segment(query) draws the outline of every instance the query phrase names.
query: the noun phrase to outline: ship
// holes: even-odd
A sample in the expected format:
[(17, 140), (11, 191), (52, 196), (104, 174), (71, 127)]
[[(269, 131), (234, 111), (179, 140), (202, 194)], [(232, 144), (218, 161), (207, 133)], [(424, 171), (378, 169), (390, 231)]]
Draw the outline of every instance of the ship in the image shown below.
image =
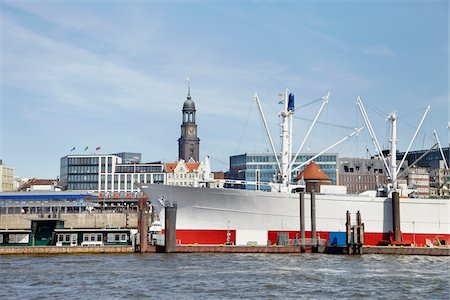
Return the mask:
[[(139, 188), (148, 198), (161, 223), (164, 224), (164, 208), (169, 205), (177, 205), (176, 226), (176, 240), (178, 244), (212, 244), (265, 245), (279, 243), (282, 236), (284, 241), (297, 241), (300, 236), (300, 194), (304, 198), (305, 224), (306, 237), (316, 241), (329, 241), (331, 237), (344, 235), (347, 229), (347, 213), (361, 216), (364, 223), (364, 245), (377, 245), (395, 243), (428, 246), (435, 244), (450, 245), (450, 199), (425, 199), (400, 197), (397, 217), (393, 213), (395, 204), (392, 196), (400, 191), (397, 182), (398, 169), (395, 155), (388, 161), (379, 145), (361, 99), (357, 96), (357, 103), (375, 146), (389, 176), (389, 185), (382, 191), (357, 195), (344, 194), (300, 193), (295, 191), (305, 190), (303, 185), (293, 184), (291, 178), (294, 171), (302, 167), (341, 142), (360, 132), (364, 127), (358, 128), (344, 138), (300, 165), (294, 166), (295, 161), (328, 99), (329, 94), (323, 97), (323, 103), (309, 129), (294, 159), (290, 160), (292, 156), (292, 116), (294, 112), (294, 95), (286, 90), (280, 103), (284, 106), (280, 113), (281, 139), (281, 152), (276, 152), (258, 96), (254, 95), (278, 168), (277, 179), (270, 183), (271, 191), (223, 188), (209, 188), (205, 184), (191, 187), (140, 183)], [(392, 113), (389, 118), (391, 122), (391, 153), (396, 153), (397, 139), (396, 114)], [(315, 225), (312, 225), (311, 200), (313, 196), (315, 200)], [(394, 233), (399, 230), (400, 238)], [(400, 222), (396, 222), (394, 218), (399, 218)]]

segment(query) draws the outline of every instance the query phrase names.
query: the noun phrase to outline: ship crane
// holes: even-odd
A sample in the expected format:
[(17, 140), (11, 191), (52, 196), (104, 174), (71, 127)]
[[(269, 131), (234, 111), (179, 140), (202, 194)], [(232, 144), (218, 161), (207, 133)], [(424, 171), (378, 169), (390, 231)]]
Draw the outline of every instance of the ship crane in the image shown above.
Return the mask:
[[(390, 143), (391, 147), (390, 152), (390, 164), (388, 167), (387, 161), (383, 153), (368, 116), (360, 96), (356, 97), (356, 102), (359, 108), (362, 115), (363, 119), (367, 126), (373, 143), (378, 153), (382, 159), (384, 165), (387, 172), (389, 176), (390, 184), (390, 188), (389, 192), (397, 192), (397, 180), (399, 173), (396, 154), (397, 152), (397, 114), (394, 112), (390, 114), (388, 118), (391, 123), (391, 134)], [(428, 106), (419, 124), (403, 157), (399, 166), (402, 166), (411, 148), (427, 115), (430, 110), (430, 106)]]
[(260, 100), (256, 92), (254, 98), (255, 99), (271, 148), (277, 164), (278, 171), (277, 182), (271, 185), (272, 190), (276, 190), (280, 192), (284, 192), (289, 191), (297, 186), (291, 184), (291, 179), (292, 173), (310, 162), (319, 156), (337, 146), (346, 140), (359, 133), (364, 127), (354, 129), (354, 131), (331, 146), (322, 151), (303, 163), (293, 168), (297, 158), (316, 124), (319, 117), (328, 101), (330, 93), (323, 97), (322, 98), (322, 104), (307, 132), (307, 133), (293, 159), (292, 156), (292, 117), (294, 113), (294, 94), (290, 93), (287, 88), (279, 104), (283, 104), (283, 108), (279, 115), (281, 119), (280, 125), (281, 137), (281, 152), (279, 153), (280, 159), (278, 157), (265, 116), (261, 106)]

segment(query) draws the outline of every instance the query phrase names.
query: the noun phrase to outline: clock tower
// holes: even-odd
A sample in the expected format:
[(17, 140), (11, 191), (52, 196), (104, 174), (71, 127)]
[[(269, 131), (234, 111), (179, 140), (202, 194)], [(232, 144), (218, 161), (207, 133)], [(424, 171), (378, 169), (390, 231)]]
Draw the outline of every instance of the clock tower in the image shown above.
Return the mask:
[(190, 81), (188, 81), (188, 89), (187, 100), (183, 103), (182, 115), (181, 136), (178, 140), (179, 148), (179, 159), (182, 159), (187, 162), (191, 159), (197, 162), (199, 161), (199, 146), (200, 140), (197, 135), (197, 128), (195, 116), (196, 114), (195, 103), (192, 101), (190, 93)]

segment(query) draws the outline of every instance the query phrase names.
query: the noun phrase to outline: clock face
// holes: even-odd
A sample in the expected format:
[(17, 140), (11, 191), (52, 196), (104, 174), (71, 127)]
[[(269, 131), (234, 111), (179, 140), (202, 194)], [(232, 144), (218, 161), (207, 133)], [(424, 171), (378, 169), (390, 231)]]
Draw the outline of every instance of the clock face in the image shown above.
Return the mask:
[(194, 127), (189, 127), (187, 130), (187, 134), (190, 136), (195, 136), (196, 132), (196, 128)]

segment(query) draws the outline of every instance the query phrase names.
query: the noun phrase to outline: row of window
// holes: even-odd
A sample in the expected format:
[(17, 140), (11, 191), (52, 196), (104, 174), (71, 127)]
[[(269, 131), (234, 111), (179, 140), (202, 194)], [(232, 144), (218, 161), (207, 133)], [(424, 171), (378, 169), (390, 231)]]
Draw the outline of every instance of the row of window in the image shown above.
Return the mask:
[(15, 244), (25, 244), (29, 243), (29, 234), (27, 233), (23, 233), (25, 234), (10, 234), (8, 235), (0, 234), (0, 244), (6, 243)]
[(378, 177), (380, 176), (367, 175), (365, 176), (357, 175), (359, 176), (351, 175), (341, 175), (340, 178), (342, 184), (346, 184), (348, 182), (355, 182), (372, 183), (376, 183), (378, 182), (383, 184), (386, 178), (385, 176)]
[[(127, 242), (128, 240), (128, 235), (125, 233), (108, 233), (107, 236), (107, 241), (108, 243), (121, 242)], [(86, 242), (102, 242), (103, 238), (103, 234), (101, 233), (84, 233), (83, 236), (83, 241)], [(65, 240), (66, 242), (70, 241), (70, 235), (66, 234), (68, 235), (65, 235)], [(59, 241), (63, 241), (61, 239), (62, 235), (59, 236)]]
[(129, 165), (131, 166), (119, 165), (121, 166), (116, 166), (116, 168), (115, 172), (118, 173), (151, 173), (162, 172), (163, 168), (163, 166), (162, 165), (150, 166), (141, 166)]
[(68, 173), (71, 174), (97, 174), (98, 172), (98, 165), (94, 165), (90, 166), (69, 166), (68, 169)]
[[(276, 162), (276, 159), (272, 156), (247, 156), (246, 162)], [(315, 162), (335, 162), (338, 160), (337, 159), (336, 155), (321, 155), (314, 159)], [(312, 158), (314, 156), (312, 155), (301, 155), (297, 157), (296, 162), (304, 162)], [(291, 157), (294, 158), (294, 155)]]
[(68, 181), (71, 182), (97, 182), (98, 180), (98, 175), (69, 175), (68, 177)]
[(68, 185), (68, 189), (71, 190), (98, 190), (98, 183), (92, 183), (94, 182), (86, 183), (75, 183), (69, 182)]
[(178, 179), (179, 178), (183, 179), (184, 178), (188, 178), (193, 179), (191, 178), (196, 178), (199, 176), (195, 176), (199, 174), (190, 173), (186, 174), (188, 173), (180, 174), (169, 173), (167, 174), (168, 178), (174, 178)]
[(68, 160), (68, 164), (71, 165), (98, 165), (99, 161), (99, 157), (69, 157)]

